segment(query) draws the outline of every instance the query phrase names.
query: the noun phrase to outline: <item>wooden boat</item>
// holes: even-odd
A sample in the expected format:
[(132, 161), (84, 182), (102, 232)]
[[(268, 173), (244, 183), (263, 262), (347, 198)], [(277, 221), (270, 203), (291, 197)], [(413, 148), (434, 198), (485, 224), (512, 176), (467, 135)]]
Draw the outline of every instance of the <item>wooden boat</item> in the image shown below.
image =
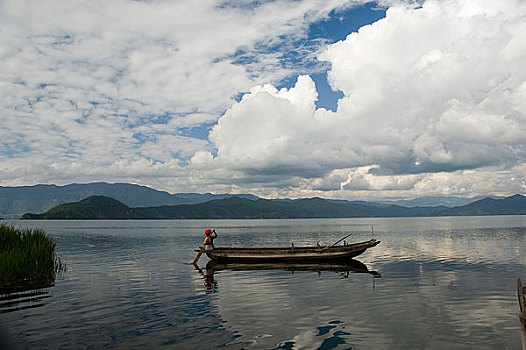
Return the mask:
[(227, 262), (259, 263), (260, 262), (296, 262), (319, 261), (329, 261), (349, 259), (358, 256), (370, 248), (377, 245), (381, 242), (375, 239), (363, 242), (337, 246), (332, 245), (325, 247), (313, 246), (315, 247), (296, 247), (291, 244), (291, 247), (269, 248), (236, 248), (218, 247), (211, 250), (204, 250), (205, 254), (212, 260)]

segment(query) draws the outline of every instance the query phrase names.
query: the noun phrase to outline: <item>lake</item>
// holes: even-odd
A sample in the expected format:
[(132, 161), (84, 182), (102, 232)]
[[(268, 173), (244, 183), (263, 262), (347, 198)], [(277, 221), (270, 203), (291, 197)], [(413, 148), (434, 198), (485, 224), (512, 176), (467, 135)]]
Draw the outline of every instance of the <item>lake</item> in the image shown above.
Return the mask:
[[(491, 217), (383, 218), (287, 220), (88, 221), (11, 221), (14, 226), (42, 228), (57, 241), (57, 252), (67, 268), (49, 288), (0, 296), (0, 327), (5, 344), (22, 349), (146, 349), (155, 348), (180, 349), (521, 349), (521, 338), (516, 291), (516, 278), (526, 278), (526, 216), (495, 216)], [(206, 228), (215, 228), (219, 236), (215, 242), (216, 246), (278, 246), (322, 244), (327, 245), (350, 233), (349, 243), (377, 238), (380, 244), (356, 258), (357, 270), (320, 267), (245, 269), (206, 269), (208, 258), (202, 255), (198, 270), (191, 264)]]

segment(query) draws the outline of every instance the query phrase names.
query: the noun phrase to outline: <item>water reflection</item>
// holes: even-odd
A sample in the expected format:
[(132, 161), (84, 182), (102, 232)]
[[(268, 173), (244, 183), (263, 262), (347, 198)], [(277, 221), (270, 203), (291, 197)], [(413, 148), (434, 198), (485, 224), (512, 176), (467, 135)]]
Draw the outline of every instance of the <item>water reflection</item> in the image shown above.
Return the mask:
[(205, 293), (208, 294), (216, 293), (218, 291), (217, 288), (217, 282), (214, 278), (214, 270), (206, 268), (204, 272), (195, 262), (194, 264), (193, 264), (196, 270), (202, 275), (204, 283)]
[(293, 275), (295, 271), (308, 271), (317, 272), (319, 277), (323, 271), (330, 271), (338, 273), (345, 278), (349, 278), (349, 273), (366, 273), (370, 274), (375, 278), (383, 277), (376, 271), (372, 271), (362, 262), (354, 259), (350, 259), (345, 261), (323, 262), (307, 262), (303, 263), (299, 262), (262, 263), (247, 263), (225, 262), (210, 260), (206, 265), (204, 272), (197, 264), (193, 264), (195, 268), (203, 277), (204, 285), (206, 294), (218, 293), (217, 282), (214, 277), (214, 273), (222, 271), (290, 271)]
[[(521, 340), (517, 312), (516, 278), (524, 275), (526, 264), (526, 216), (494, 218), (403, 218), (320, 220), (158, 221), (102, 222), (94, 221), (20, 222), (25, 225), (43, 226), (57, 241), (58, 253), (68, 261), (68, 273), (51, 288), (33, 296), (28, 291), (10, 299), (0, 295), (3, 310), (27, 308), (21, 311), (0, 313), (0, 349), (10, 347), (2, 346), (1, 332), (9, 333), (15, 348), (134, 348), (201, 349), (205, 340), (207, 349), (483, 349), (519, 349)], [(196, 256), (193, 250), (202, 240), (202, 227), (216, 227), (224, 246), (274, 245), (279, 246), (314, 244), (318, 241), (330, 243), (352, 230), (355, 241), (371, 238), (371, 223), (375, 229), (374, 237), (384, 242), (359, 257), (368, 269), (381, 272), (382, 278), (350, 269), (348, 275), (334, 266), (302, 270), (302, 266), (243, 270), (229, 266), (225, 269), (212, 266), (207, 269), (205, 257), (201, 260), (201, 274), (188, 264)]]
[(323, 271), (330, 271), (346, 273), (347, 277), (350, 272), (359, 273), (370, 273), (376, 277), (380, 277), (379, 273), (375, 271), (370, 271), (364, 263), (354, 259), (350, 259), (347, 261), (325, 262), (287, 263), (249, 263), (245, 264), (241, 263), (226, 263), (215, 261), (209, 261), (206, 266), (206, 270), (210, 270), (212, 272), (226, 270), (240, 271), (259, 270), (284, 270), (293, 272), (296, 271), (314, 271), (320, 273)]
[(210, 299), (222, 321), (224, 328), (235, 335), (231, 342), (225, 344), (227, 348), (280, 349), (321, 349), (348, 348), (356, 335), (350, 335), (354, 323), (363, 323), (364, 316), (359, 311), (375, 291), (375, 280), (381, 277), (380, 273), (370, 269), (361, 261), (350, 259), (345, 261), (309, 263), (224, 263), (210, 260), (204, 268), (195, 267), (201, 275), (206, 294), (214, 294)]
[(421, 259), (390, 260), (381, 264), (382, 278), (376, 280), (374, 272), (361, 262), (353, 260), (348, 266), (339, 263), (331, 264), (227, 264), (209, 262), (203, 272), (216, 293), (209, 299), (222, 320), (223, 327), (237, 336), (225, 347), (235, 349), (243, 348), (260, 349), (344, 349), (357, 346), (367, 348), (441, 348), (469, 348), (469, 344), (477, 344), (479, 349), (503, 348), (513, 349), (517, 338), (503, 336), (506, 323), (516, 324), (516, 318), (510, 319), (503, 315), (503, 310), (516, 310), (516, 299), (510, 301), (506, 291), (506, 275), (515, 276), (522, 266), (490, 262), (472, 264), (463, 259), (451, 260)]
[(49, 293), (48, 289), (36, 289), (32, 290), (25, 290), (16, 292), (8, 293), (0, 295), (0, 313), (4, 313), (34, 308), (41, 307), (46, 305), (46, 299), (52, 297)]
[(41, 307), (46, 305), (46, 299), (52, 296), (48, 292), (49, 288), (53, 287), (58, 274), (62, 274), (66, 269), (66, 265), (62, 263), (58, 258), (52, 269), (42, 272), (38, 276), (10, 282), (0, 285), (0, 314), (5, 313)]
[(323, 262), (307, 262), (303, 263), (299, 262), (262, 263), (243, 263), (221, 262), (212, 260), (208, 262), (204, 270), (200, 268), (197, 264), (194, 264), (195, 269), (202, 275), (206, 294), (218, 293), (218, 284), (214, 277), (214, 273), (222, 271), (290, 271), (293, 275), (295, 271), (308, 271), (317, 272), (319, 276), (325, 271), (329, 271), (338, 273), (345, 278), (349, 278), (350, 273), (365, 273), (370, 274), (375, 278), (380, 278), (381, 274), (376, 271), (371, 270), (363, 263), (354, 259), (350, 259), (345, 261)]

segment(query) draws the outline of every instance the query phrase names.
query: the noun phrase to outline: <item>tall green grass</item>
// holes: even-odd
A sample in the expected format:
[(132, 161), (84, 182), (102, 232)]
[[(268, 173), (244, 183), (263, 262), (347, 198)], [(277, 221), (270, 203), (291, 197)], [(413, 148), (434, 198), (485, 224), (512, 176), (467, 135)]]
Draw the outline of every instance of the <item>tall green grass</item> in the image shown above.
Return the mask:
[(16, 290), (32, 288), (43, 288), (51, 285), (55, 282), (56, 273), (65, 267), (55, 253), (55, 243), (42, 229), (20, 229), (4, 224), (0, 224), (0, 293), (4, 293)]

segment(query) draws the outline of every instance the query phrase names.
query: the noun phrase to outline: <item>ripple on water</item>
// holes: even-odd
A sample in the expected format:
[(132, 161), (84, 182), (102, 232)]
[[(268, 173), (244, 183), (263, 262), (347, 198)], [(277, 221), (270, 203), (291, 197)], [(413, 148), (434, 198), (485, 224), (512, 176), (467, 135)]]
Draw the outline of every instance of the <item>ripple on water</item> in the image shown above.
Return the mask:
[(36, 308), (41, 307), (46, 305), (47, 299), (51, 297), (48, 289), (37, 289), (35, 290), (31, 290), (12, 293), (0, 295), (0, 313), (6, 313), (15, 311), (19, 311), (32, 308)]

